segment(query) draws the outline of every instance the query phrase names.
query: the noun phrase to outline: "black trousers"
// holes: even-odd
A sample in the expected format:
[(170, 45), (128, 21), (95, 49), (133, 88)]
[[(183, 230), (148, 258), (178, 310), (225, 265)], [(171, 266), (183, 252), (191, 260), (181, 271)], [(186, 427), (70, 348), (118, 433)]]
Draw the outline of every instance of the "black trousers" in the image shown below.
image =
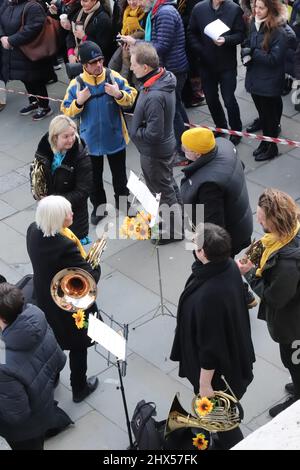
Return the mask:
[[(25, 85), (26, 90), (29, 94), (42, 96), (47, 97), (48, 97), (47, 89), (45, 83), (42, 81), (35, 81), (31, 82), (23, 81), (24, 87)], [(29, 102), (31, 103), (38, 102), (38, 106), (41, 108), (48, 108), (49, 106), (49, 100), (47, 99), (37, 98), (34, 96), (30, 96), (29, 98)]]
[(44, 435), (36, 438), (31, 439), (22, 441), (16, 441), (18, 442), (12, 441), (7, 441), (10, 446), (12, 450), (44, 450)]
[[(300, 398), (300, 363), (297, 364), (297, 357), (296, 349), (292, 347), (292, 343), (288, 344), (279, 344), (280, 352), (281, 359), (284, 366), (288, 369), (292, 379), (293, 384), (294, 384), (297, 397)], [(298, 359), (299, 361), (299, 356)]]
[(242, 129), (242, 124), (240, 116), (240, 112), (238, 104), (234, 94), (236, 89), (237, 79), (237, 70), (235, 69), (228, 70), (221, 72), (203, 68), (201, 71), (201, 75), (202, 85), (208, 107), (216, 127), (224, 128), (228, 128), (228, 127), (224, 111), (219, 98), (219, 86), (224, 103), (227, 111), (230, 128), (238, 131)]
[(252, 98), (259, 115), (259, 118), (261, 123), (263, 134), (264, 135), (272, 137), (277, 137), (278, 131), (278, 126), (281, 120), (283, 105), (281, 96), (276, 96), (272, 97), (262, 96), (251, 94)]
[[(126, 149), (124, 149), (114, 154), (108, 154), (107, 157), (112, 176), (112, 181), (116, 200), (120, 196), (129, 196), (129, 191), (127, 187), (126, 162)], [(90, 199), (95, 209), (96, 208), (101, 205), (105, 205), (107, 201), (103, 180), (103, 172), (104, 156), (91, 156), (93, 171), (93, 187), (90, 194)]]
[(77, 350), (73, 349), (69, 351), (69, 362), (71, 374), (70, 376), (70, 380), (73, 393), (77, 393), (81, 391), (85, 388), (87, 382), (87, 378), (86, 374), (87, 370), (87, 348)]
[(187, 77), (187, 73), (183, 72), (184, 73), (174, 73), (176, 80), (176, 87), (175, 91), (176, 95), (176, 103), (174, 121), (174, 130), (177, 146), (177, 151), (182, 154), (181, 145), (181, 135), (186, 129), (184, 124), (190, 122), (188, 117), (182, 101), (182, 93)]

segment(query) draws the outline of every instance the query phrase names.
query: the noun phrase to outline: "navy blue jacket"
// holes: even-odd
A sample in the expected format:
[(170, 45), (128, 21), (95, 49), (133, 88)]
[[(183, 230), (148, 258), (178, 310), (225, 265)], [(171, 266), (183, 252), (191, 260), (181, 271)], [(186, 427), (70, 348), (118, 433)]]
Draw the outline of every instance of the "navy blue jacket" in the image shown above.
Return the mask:
[(173, 4), (173, 0), (167, 0), (164, 4), (160, 6), (155, 14), (152, 18), (151, 35), (151, 42), (156, 49), (159, 56), (161, 65), (165, 67), (166, 69), (175, 73), (185, 72), (188, 68), (188, 64), (185, 47), (185, 36), (183, 23), (180, 15)]
[(249, 93), (261, 96), (280, 96), (283, 90), (285, 74), (285, 60), (287, 49), (288, 39), (283, 27), (274, 30), (271, 36), (269, 51), (263, 50), (262, 45), (264, 37), (264, 28), (263, 23), (257, 32), (254, 21), (251, 22), (249, 37), (247, 44), (252, 50), (252, 59), (248, 62), (245, 83), (245, 88)]
[(61, 350), (45, 318), (44, 314), (38, 307), (28, 304), (14, 322), (3, 330), (1, 338), (5, 344), (5, 364), (0, 363), (0, 435), (9, 440), (18, 442), (35, 438), (44, 434), (46, 430), (52, 427), (54, 416), (54, 381), (57, 374), (65, 366), (66, 356)]
[[(204, 0), (197, 4), (194, 8), (192, 12), (188, 28), (188, 43), (194, 57), (200, 61), (200, 65), (218, 72), (235, 69), (237, 67), (236, 52), (236, 46), (242, 43), (245, 37), (245, 24), (243, 18), (243, 11), (238, 5), (231, 0), (225, 0), (216, 11), (213, 9), (211, 0)], [(225, 43), (221, 46), (215, 45), (212, 39), (207, 36), (204, 32), (204, 28), (210, 23), (218, 19), (222, 21), (231, 29), (222, 35), (225, 39)]]

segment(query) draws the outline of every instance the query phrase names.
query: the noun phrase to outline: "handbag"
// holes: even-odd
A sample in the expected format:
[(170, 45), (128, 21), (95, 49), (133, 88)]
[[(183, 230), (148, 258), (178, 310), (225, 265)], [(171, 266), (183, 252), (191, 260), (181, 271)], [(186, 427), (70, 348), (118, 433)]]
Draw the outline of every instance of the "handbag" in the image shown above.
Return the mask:
[[(42, 29), (38, 35), (30, 42), (26, 44), (18, 46), (20, 49), (27, 58), (32, 61), (38, 61), (45, 58), (54, 56), (57, 52), (59, 47), (59, 22), (52, 17), (46, 16), (44, 24)], [(25, 12), (29, 6), (34, 4), (37, 2), (29, 2), (25, 7), (23, 11), (22, 17), (22, 21), (20, 30), (23, 30), (24, 26)]]

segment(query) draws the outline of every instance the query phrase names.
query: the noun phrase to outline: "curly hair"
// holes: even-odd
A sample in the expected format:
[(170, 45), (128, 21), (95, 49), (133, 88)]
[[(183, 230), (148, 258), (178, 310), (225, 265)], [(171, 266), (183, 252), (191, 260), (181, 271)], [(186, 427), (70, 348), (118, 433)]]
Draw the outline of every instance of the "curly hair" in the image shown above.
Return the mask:
[(296, 228), (299, 217), (299, 208), (291, 196), (279, 190), (272, 188), (268, 188), (259, 196), (258, 205), (264, 211), (267, 221), (271, 224), (272, 229), (281, 239), (291, 235)]
[[(264, 37), (262, 45), (263, 50), (268, 51), (269, 49), (272, 33), (277, 29), (284, 24), (285, 20), (286, 14), (284, 7), (280, 0), (260, 0), (265, 6), (269, 10), (265, 21), (264, 22)], [(254, 9), (256, 4), (257, 0), (255, 0)]]

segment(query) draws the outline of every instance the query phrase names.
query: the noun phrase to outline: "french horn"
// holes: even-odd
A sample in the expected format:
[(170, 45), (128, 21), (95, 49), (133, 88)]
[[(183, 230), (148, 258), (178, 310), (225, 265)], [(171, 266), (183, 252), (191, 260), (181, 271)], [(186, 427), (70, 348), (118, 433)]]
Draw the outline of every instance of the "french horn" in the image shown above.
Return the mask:
[[(221, 391), (215, 391), (214, 395), (211, 399), (214, 403), (212, 411), (204, 416), (201, 415), (198, 411), (198, 403), (201, 398), (198, 394), (192, 399), (192, 409), (195, 415), (187, 413), (181, 405), (179, 399), (179, 393), (176, 394), (173, 401), (166, 421), (165, 430), (165, 438), (167, 438), (170, 433), (179, 429), (192, 427), (193, 428), (201, 428), (208, 431), (215, 432), (223, 432), (232, 430), (239, 426), (244, 416), (243, 408), (228, 385), (231, 394)], [(223, 380), (225, 380), (222, 375)]]
[(80, 268), (72, 267), (74, 268), (67, 268), (60, 271), (53, 277), (50, 287), (50, 293), (55, 303), (63, 310), (75, 312), (79, 309), (87, 310), (95, 301), (97, 296), (97, 284), (93, 277), (86, 271)]

